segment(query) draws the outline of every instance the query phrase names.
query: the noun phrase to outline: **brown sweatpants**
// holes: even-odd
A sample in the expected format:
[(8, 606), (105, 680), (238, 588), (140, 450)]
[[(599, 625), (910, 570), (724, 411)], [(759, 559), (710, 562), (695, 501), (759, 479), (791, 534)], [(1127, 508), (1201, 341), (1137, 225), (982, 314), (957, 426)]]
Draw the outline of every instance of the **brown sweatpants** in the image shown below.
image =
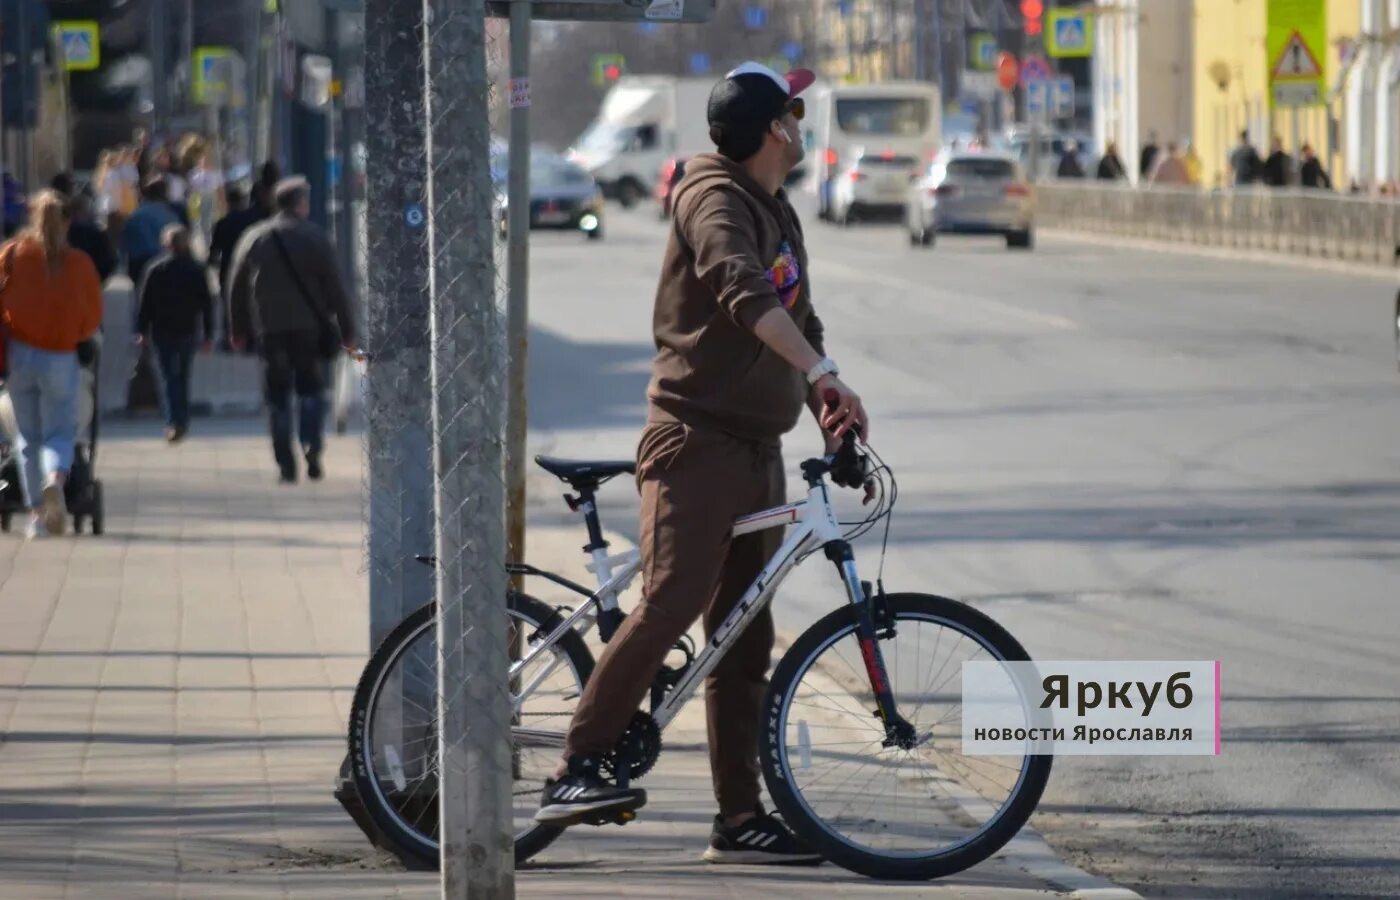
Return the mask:
[[(779, 446), (751, 443), (720, 433), (672, 423), (647, 424), (639, 444), (637, 476), (641, 497), (642, 600), (609, 642), (583, 694), (567, 738), (565, 757), (605, 752), (613, 747), (648, 691), (653, 678), (673, 645), (703, 612), (706, 638), (718, 627), (781, 544), (781, 528), (733, 538), (731, 532), (735, 518), (785, 503), (785, 478)], [(758, 739), (761, 707), (774, 639), (772, 612), (765, 608), (708, 677), (705, 690), (712, 777), (721, 815), (732, 816), (751, 811), (759, 801)]]

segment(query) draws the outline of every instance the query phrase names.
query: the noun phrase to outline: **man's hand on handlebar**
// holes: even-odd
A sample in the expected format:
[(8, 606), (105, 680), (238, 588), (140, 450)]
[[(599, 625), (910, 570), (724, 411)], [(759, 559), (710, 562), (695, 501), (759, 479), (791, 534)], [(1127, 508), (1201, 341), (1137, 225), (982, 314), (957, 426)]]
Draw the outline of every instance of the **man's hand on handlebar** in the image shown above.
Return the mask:
[(820, 425), (826, 433), (838, 439), (853, 428), (857, 428), (857, 434), (862, 442), (868, 440), (870, 431), (868, 417), (860, 397), (835, 375), (829, 374), (822, 376), (812, 388), (823, 401), (823, 411), (820, 418)]
[[(862, 439), (868, 432), (868, 421), (858, 396), (851, 392), (833, 376), (828, 375), (819, 380), (815, 386), (823, 402), (822, 425), (825, 431), (827, 454), (838, 457), (832, 473), (834, 482), (843, 487), (861, 487), (864, 491), (863, 505), (868, 505), (876, 497), (876, 480), (868, 475), (869, 459), (855, 449), (855, 439)], [(843, 398), (840, 392), (833, 387), (822, 390), (823, 383), (829, 379), (840, 385), (852, 402), (844, 418), (839, 415)], [(827, 424), (833, 419), (837, 420), (840, 430)], [(846, 420), (858, 416), (852, 425)]]

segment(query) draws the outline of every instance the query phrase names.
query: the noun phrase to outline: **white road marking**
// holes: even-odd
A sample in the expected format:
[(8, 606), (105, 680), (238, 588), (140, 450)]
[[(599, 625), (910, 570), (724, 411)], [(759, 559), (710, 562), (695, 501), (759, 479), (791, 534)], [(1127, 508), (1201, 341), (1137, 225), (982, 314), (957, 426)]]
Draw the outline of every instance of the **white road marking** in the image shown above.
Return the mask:
[[(1005, 318), (1066, 331), (1081, 329), (1079, 324), (1065, 317), (1033, 310), (985, 296), (972, 296), (945, 291), (937, 291), (937, 303), (961, 306), (963, 310), (983, 314), (999, 314)], [(829, 273), (860, 282), (879, 284), (912, 295), (928, 295), (932, 287), (929, 283), (921, 283), (894, 275), (873, 270), (859, 268), (824, 258), (815, 270), (817, 277)]]

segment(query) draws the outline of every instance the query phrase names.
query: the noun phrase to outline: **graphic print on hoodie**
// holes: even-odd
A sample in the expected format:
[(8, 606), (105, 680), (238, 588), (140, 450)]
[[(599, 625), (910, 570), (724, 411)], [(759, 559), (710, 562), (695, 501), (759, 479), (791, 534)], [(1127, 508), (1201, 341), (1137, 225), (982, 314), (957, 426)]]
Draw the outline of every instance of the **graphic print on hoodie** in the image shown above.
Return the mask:
[(799, 261), (790, 244), (785, 240), (780, 244), (778, 255), (769, 271), (769, 277), (777, 292), (784, 309), (791, 311), (796, 303), (800, 292), (801, 273)]

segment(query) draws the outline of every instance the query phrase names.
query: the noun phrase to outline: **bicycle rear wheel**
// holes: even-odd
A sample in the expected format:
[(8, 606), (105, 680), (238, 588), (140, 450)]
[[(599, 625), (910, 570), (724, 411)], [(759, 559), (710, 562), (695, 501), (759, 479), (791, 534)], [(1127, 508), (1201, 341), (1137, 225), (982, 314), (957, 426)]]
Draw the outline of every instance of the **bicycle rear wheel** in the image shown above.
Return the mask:
[[(434, 868), (438, 865), (438, 729), (436, 603), (429, 603), (411, 614), (381, 643), (363, 672), (352, 703), (348, 746), (354, 781), (364, 807), (381, 831), (403, 852)], [(543, 673), (548, 672), (523, 701), (513, 729), (515, 857), (518, 864), (546, 848), (563, 830), (532, 822), (544, 779), (552, 774), (562, 751), (563, 737), (595, 662), (578, 633), (572, 631), (515, 676), (512, 693), (527, 688)], [(513, 639), (518, 633), (522, 647), (561, 622), (558, 611), (529, 596), (511, 593), (507, 599)]]
[(859, 647), (855, 609), (845, 607), (824, 617), (800, 637), (778, 664), (766, 695), (761, 755), (767, 786), (777, 808), (796, 833), (834, 863), (870, 877), (924, 880), (958, 872), (989, 858), (1022, 827), (1038, 803), (1049, 776), (1052, 757), (1028, 752), (1018, 757), (973, 756), (962, 754), (959, 686), (962, 662), (972, 660), (1024, 661), (1029, 658), (1016, 640), (988, 617), (956, 601), (931, 595), (895, 594), (885, 598), (895, 626), (878, 639), (899, 713), (913, 725), (921, 743), (913, 749), (883, 746), (885, 732)]

